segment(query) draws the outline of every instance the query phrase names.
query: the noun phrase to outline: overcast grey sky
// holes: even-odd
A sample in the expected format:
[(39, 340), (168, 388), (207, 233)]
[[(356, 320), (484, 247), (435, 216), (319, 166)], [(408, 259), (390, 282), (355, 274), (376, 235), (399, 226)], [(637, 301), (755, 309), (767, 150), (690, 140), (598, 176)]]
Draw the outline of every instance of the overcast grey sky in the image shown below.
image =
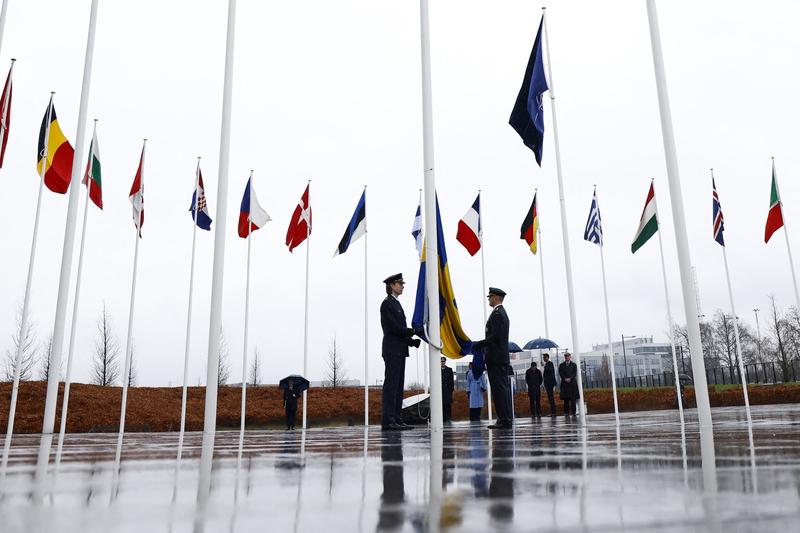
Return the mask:
[[(264, 355), (267, 383), (302, 369), (303, 295), (306, 244), (289, 254), (283, 242), (289, 218), (309, 178), (315, 225), (311, 239), (309, 379), (321, 379), (328, 348), (335, 334), (351, 377), (363, 379), (363, 239), (342, 256), (330, 259), (366, 183), (369, 236), (370, 383), (381, 377), (379, 305), (385, 276), (402, 270), (409, 284), (401, 300), (411, 318), (418, 264), (410, 229), (423, 177), (418, 1), (308, 0), (280, 2), (238, 1), (223, 323), (230, 350), (233, 381), (240, 380), (246, 243), (235, 235), (238, 207), (249, 169), (254, 168), (257, 196), (274, 221), (253, 235), (250, 343)], [(105, 212), (90, 206), (86, 261), (80, 306), (74, 380), (87, 382), (97, 317), (105, 299), (119, 340), (124, 344), (135, 233), (127, 197), (144, 136), (149, 139), (145, 175), (145, 216), (134, 326), (139, 381), (143, 386), (181, 383), (192, 225), (188, 211), (196, 157), (200, 155), (212, 217), (217, 205), (217, 165), (227, 2), (145, 1), (100, 3), (89, 118), (99, 118)], [(796, 72), (800, 7), (795, 1), (672, 1), (658, 4), (690, 242), (705, 315), (728, 306), (721, 252), (712, 238), (710, 167), (714, 167), (726, 222), (726, 239), (739, 316), (752, 324), (754, 307), (766, 308), (770, 292), (783, 307), (794, 303), (783, 234), (763, 244), (770, 185), (770, 156), (775, 156), (787, 223), (795, 244), (800, 231), (797, 134), (800, 81)], [(467, 333), (480, 339), (483, 330), (480, 264), (455, 241), (455, 227), (481, 187), (483, 195), (487, 283), (506, 290), (512, 340), (522, 344), (544, 333), (538, 260), (519, 239), (519, 227), (538, 186), (551, 338), (571, 349), (549, 101), (542, 169), (507, 123), (539, 21), (541, 2), (512, 1), (432, 0), (430, 4), (436, 175), (452, 277)], [(593, 186), (597, 184), (605, 236), (612, 334), (667, 336), (656, 241), (631, 256), (630, 246), (651, 177), (655, 180), (675, 320), (684, 321), (644, 1), (547, 2), (554, 86), (556, 90), (581, 349), (606, 340), (597, 246), (581, 240)], [(10, 57), (16, 57), (12, 131), (1, 176), (4, 259), (0, 268), (0, 347), (10, 346), (16, 306), (22, 301), (37, 192), (34, 154), (39, 126), (51, 89), (63, 132), (74, 141), (90, 2), (11, 1), (0, 58), (4, 76)], [(53, 326), (67, 198), (45, 191), (30, 314), (42, 341)], [(213, 234), (198, 233), (190, 383), (205, 379)], [(407, 381), (417, 379), (413, 357), (408, 364)]]

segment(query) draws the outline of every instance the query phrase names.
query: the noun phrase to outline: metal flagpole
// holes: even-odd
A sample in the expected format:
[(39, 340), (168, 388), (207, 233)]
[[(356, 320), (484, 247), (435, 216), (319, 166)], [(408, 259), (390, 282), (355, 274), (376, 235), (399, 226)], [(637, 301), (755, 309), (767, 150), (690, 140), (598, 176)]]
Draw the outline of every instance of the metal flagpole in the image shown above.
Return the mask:
[[(545, 285), (543, 254), (541, 239), (541, 221), (537, 225), (537, 249), (540, 260), (540, 270), (542, 290), (542, 295), (543, 313), (545, 334), (545, 338), (549, 339), (549, 332)], [(539, 211), (539, 207), (537, 204), (537, 218), (540, 218)], [(538, 191), (538, 187), (535, 191), (535, 198)]]
[[(79, 256), (71, 324), (64, 389), (62, 403), (60, 426), (55, 462), (55, 475), (57, 475), (61, 460), (65, 436), (71, 380), (71, 375), (74, 352), (82, 275), (88, 210), (90, 199), (90, 184), (87, 177), (85, 201), (79, 249)], [(94, 119), (93, 140), (95, 139), (97, 119)], [(91, 159), (88, 164), (93, 165)], [(53, 371), (52, 366), (48, 371)], [(90, 158), (94, 156), (90, 153)]]
[[(480, 250), (481, 254), (481, 270), (482, 276), (481, 297), (481, 301), (483, 313), (483, 321), (485, 325), (488, 319), (486, 309), (487, 305), (485, 300), (487, 292), (486, 286), (485, 275), (484, 245), (483, 240), (483, 230), (484, 222), (483, 213), (485, 212), (479, 200), (479, 204), (481, 207), (481, 211), (479, 221), (479, 229), (480, 233), (479, 237), (481, 246)], [(493, 416), (492, 411), (492, 396), (491, 387), (487, 381), (487, 389), (488, 419), (492, 420)], [(479, 192), (479, 199), (482, 195), (481, 189)]]
[(676, 240), (683, 301), (689, 339), (691, 360), (694, 371), (694, 383), (699, 423), (701, 427), (711, 429), (712, 422), (699, 325), (695, 304), (691, 268), (691, 262), (677, 158), (666, 80), (656, 8), (654, 0), (647, 0), (647, 10), (662, 131)]
[(40, 181), (38, 191), (34, 225), (24, 299), (20, 321), (20, 326), (15, 358), (14, 375), (6, 436), (4, 443), (0, 481), (5, 479), (13, 431), (20, 378), (22, 348), (28, 324), (29, 305), (38, 236), (42, 193), (48, 152), (50, 128), (54, 92), (51, 92), (50, 99), (47, 110), (47, 119), (45, 133), (43, 153), (39, 154), (43, 161), (40, 171)]
[(219, 345), (221, 330), (221, 311), (224, 276), (225, 247), (227, 224), (228, 173), (230, 149), (230, 136), (236, 8), (236, 0), (229, 0), (228, 5), (224, 75), (219, 156), (216, 221), (211, 296), (204, 419), (204, 435), (201, 456), (198, 486), (198, 507), (204, 508), (208, 500), (210, 489), (210, 478), (216, 428), (219, 352)]
[(437, 371), (441, 352), (438, 270), (439, 270), (436, 198), (432, 111), (432, 97), (428, 0), (420, 0), (421, 69), (423, 120), (423, 164), (425, 197), (426, 295), (428, 306), (429, 324), (427, 333), (429, 341), (428, 360), (430, 391), (430, 430), (434, 433), (443, 432), (443, 412), (441, 372)]
[(551, 67), (549, 43), (549, 33), (546, 28), (545, 8), (543, 8), (543, 27), (545, 38), (547, 60), (549, 91), (553, 121), (554, 141), (562, 227), (562, 237), (564, 249), (565, 271), (566, 275), (573, 353), (575, 357), (578, 370), (577, 374), (580, 400), (580, 418), (582, 427), (586, 424), (585, 402), (584, 398), (576, 313), (575, 312), (573, 279), (567, 222), (562, 166), (561, 162), (554, 89)]
[[(63, 346), (67, 304), (69, 295), (77, 213), (79, 198), (82, 156), (84, 151), (86, 118), (91, 81), (98, 0), (92, 0), (91, 5), (80, 102), (79, 107), (75, 149), (73, 159), (63, 248), (54, 326), (52, 348), (50, 356), (50, 369), (60, 369), (61, 355)], [(43, 420), (42, 433), (51, 434), (54, 429), (59, 382), (60, 378), (57, 371), (49, 374)]]
[[(306, 250), (306, 264), (305, 287), (305, 301), (304, 334), (303, 367), (303, 376), (306, 377), (307, 373), (308, 343), (308, 307), (309, 285), (309, 270), (310, 248), (311, 220), (306, 220), (307, 227)], [(303, 391), (303, 412), (302, 429), (307, 429), (307, 389)], [(310, 191), (309, 189), (308, 204), (304, 207), (308, 210), (310, 203)], [(308, 187), (310, 188), (310, 180), (308, 180)]]
[(4, 35), (4, 30), (7, 12), (7, 8), (8, 0), (2, 0), (2, 6), (0, 9), (0, 51), (2, 48), (2, 43)]
[(368, 239), (368, 235), (366, 211), (366, 190), (367, 186), (365, 184), (364, 189), (365, 200), (364, 235), (364, 291), (365, 307), (364, 311), (365, 315), (364, 334), (365, 332), (364, 347), (364, 408), (365, 412), (364, 417), (364, 425), (369, 426), (369, 383), (368, 385), (369, 369), (368, 326), (369, 325), (368, 310), (369, 309), (368, 302), (368, 249), (367, 245)]
[(191, 324), (192, 312), (193, 289), (197, 222), (199, 207), (199, 198), (198, 191), (199, 187), (200, 165), (201, 158), (198, 156), (194, 184), (195, 203), (193, 216), (192, 247), (190, 265), (189, 288), (186, 329), (184, 361), (182, 391), (181, 414), (179, 438), (176, 465), (176, 471), (179, 471), (182, 457), (182, 451), (184, 439), (185, 429), (186, 408), (188, 393), (188, 371), (190, 351)]
[[(743, 361), (738, 324), (738, 317), (736, 314), (727, 258), (726, 246), (722, 245), (723, 258), (725, 268), (727, 285), (734, 327), (736, 354), (737, 356), (741, 382), (743, 389), (743, 394), (748, 425), (751, 429), (752, 421), (750, 408), (749, 395), (747, 387), (747, 380)], [(712, 183), (714, 178), (713, 169), (711, 169)]]
[[(611, 370), (612, 392), (613, 397), (615, 420), (618, 427), (619, 425), (619, 410), (614, 359), (611, 331), (609, 305), (608, 307), (607, 285), (604, 261), (604, 247), (601, 235), (599, 245), (599, 249), (603, 287), (604, 302), (606, 319), (608, 342), (608, 347)], [(597, 209), (599, 214), (599, 200), (597, 200), (595, 191), (595, 200)]]
[[(138, 267), (138, 261), (139, 243), (141, 239), (140, 235), (139, 225), (137, 222), (136, 227), (136, 239), (132, 279), (128, 324), (123, 375), (121, 409), (118, 438), (115, 459), (116, 471), (119, 470), (124, 433), (128, 390), (131, 362), (132, 339), (133, 329), (133, 321), (135, 305), (135, 295)], [(145, 178), (145, 152), (147, 139), (144, 139), (141, 160), (141, 190), (143, 189)]]
[[(675, 378), (675, 384), (681, 427), (684, 428), (684, 420), (683, 401), (680, 386), (680, 379), (678, 371), (677, 358), (674, 339), (674, 324), (671, 309), (667, 280), (663, 248), (663, 242), (660, 227), (657, 232), (658, 234), (659, 248), (664, 289), (670, 342), (673, 364), (673, 370)], [(658, 208), (657, 197), (654, 196), (653, 200), (655, 205), (656, 219), (660, 226), (660, 219), (658, 213)], [(704, 366), (701, 371), (705, 377)]]
[[(246, 289), (245, 300), (243, 345), (242, 366), (241, 409), (240, 424), (239, 447), (239, 454), (237, 460), (237, 466), (241, 461), (241, 452), (244, 438), (246, 415), (246, 400), (247, 372), (249, 320), (250, 277), (251, 267), (251, 245), (252, 225), (248, 220), (247, 247), (246, 276)], [(252, 200), (253, 171), (251, 168), (249, 183), (249, 196)]]
[(773, 175), (781, 209), (781, 213), (785, 238), (786, 242), (789, 261), (796, 301), (797, 308), (800, 309), (800, 292), (798, 292), (798, 286), (793, 260), (787, 228), (786, 220), (783, 214), (782, 204), (777, 177), (775, 169), (774, 157), (772, 157)]

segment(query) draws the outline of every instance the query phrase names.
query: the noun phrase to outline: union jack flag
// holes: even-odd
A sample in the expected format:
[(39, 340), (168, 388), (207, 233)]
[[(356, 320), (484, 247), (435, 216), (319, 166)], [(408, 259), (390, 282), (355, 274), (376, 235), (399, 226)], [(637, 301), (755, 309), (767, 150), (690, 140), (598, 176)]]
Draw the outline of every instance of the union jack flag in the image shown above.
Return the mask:
[(713, 176), (712, 177), (713, 201), (713, 232), (714, 240), (722, 246), (725, 246), (723, 234), (724, 230), (724, 220), (718, 195)]

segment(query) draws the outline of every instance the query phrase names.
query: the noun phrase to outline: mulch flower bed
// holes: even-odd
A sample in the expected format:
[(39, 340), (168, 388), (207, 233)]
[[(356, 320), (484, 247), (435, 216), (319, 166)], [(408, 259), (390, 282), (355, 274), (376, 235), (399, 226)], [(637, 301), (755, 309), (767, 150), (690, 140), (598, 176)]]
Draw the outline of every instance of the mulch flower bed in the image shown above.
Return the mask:
[[(90, 385), (76, 383), (71, 386), (67, 431), (72, 433), (93, 432), (115, 432), (118, 427), (122, 388)], [(131, 387), (128, 394), (126, 425), (127, 431), (177, 431), (180, 425), (181, 387)], [(364, 389), (359, 386), (309, 389), (308, 421), (310, 426), (345, 424), (361, 425), (363, 421)], [(284, 420), (282, 392), (276, 386), (248, 387), (247, 394), (247, 427), (282, 427)], [(41, 431), (46, 389), (46, 382), (25, 382), (20, 385), (14, 431), (18, 433), (37, 433)], [(671, 388), (622, 389), (618, 395), (621, 412), (675, 409), (675, 391)], [(751, 405), (790, 403), (800, 403), (800, 385), (756, 385), (748, 387)], [(227, 386), (219, 388), (217, 422), (219, 428), (238, 428), (240, 419), (241, 387)], [(188, 387), (186, 430), (202, 431), (205, 396), (205, 387)], [(614, 412), (611, 389), (594, 389), (586, 392), (589, 414)], [(717, 389), (710, 386), (711, 406), (743, 405), (741, 388), (729, 387)], [(11, 392), (11, 383), (0, 383), (0, 432), (6, 432)], [(456, 420), (468, 420), (467, 398), (463, 390), (454, 393), (453, 415)], [(369, 389), (370, 423), (380, 423), (381, 389)], [(527, 392), (518, 392), (514, 398), (517, 416), (529, 416)], [(695, 407), (693, 388), (685, 390), (687, 407)], [(60, 423), (62, 383), (59, 389), (56, 429)], [(542, 393), (543, 412), (549, 412), (546, 394)], [(562, 405), (556, 392), (559, 414)], [(406, 391), (406, 397), (421, 391)], [(298, 409), (298, 419), (302, 410), (302, 401)]]

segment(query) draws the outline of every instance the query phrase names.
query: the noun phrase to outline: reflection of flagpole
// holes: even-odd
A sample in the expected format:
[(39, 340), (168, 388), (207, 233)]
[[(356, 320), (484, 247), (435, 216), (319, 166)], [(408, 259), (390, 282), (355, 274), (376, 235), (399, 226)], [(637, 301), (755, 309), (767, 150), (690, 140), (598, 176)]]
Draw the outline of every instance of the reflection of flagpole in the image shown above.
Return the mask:
[(429, 346), (428, 351), (428, 362), (430, 385), (430, 428), (433, 433), (443, 431), (443, 413), (441, 373), (434, 370), (439, 367), (440, 349), (439, 283), (438, 276), (439, 270), (437, 220), (432, 113), (432, 102), (428, 0), (420, 0), (421, 53), (423, 121), (423, 160), (425, 199), (426, 294), (429, 320), (428, 331)]
[[(55, 475), (57, 475), (61, 460), (66, 429), (73, 357), (74, 353), (77, 321), (82, 276), (88, 209), (90, 198), (91, 179), (87, 173), (86, 193), (79, 251), (79, 256), (74, 299), (67, 360), (67, 365), (64, 386), (59, 434), (55, 462)], [(88, 164), (93, 166), (93, 151), (97, 149), (93, 144), (96, 137), (96, 130), (97, 118), (94, 122), (92, 149), (89, 154), (90, 160)], [(53, 371), (52, 367), (47, 371)], [(54, 370), (58, 372), (59, 368)]]
[[(131, 362), (131, 353), (135, 296), (138, 266), (138, 257), (140, 237), (140, 229), (141, 219), (140, 217), (135, 226), (136, 230), (136, 239), (133, 268), (129, 314), (123, 374), (121, 409), (118, 438), (115, 461), (118, 470), (120, 462), (125, 426), (126, 409), (129, 381)], [(139, 171), (140, 175), (140, 193), (143, 193), (144, 185), (145, 151), (147, 139), (144, 139)]]
[(80, 190), (81, 165), (85, 139), (85, 128), (91, 79), (98, 0), (92, 0), (91, 4), (80, 101), (78, 115), (76, 141), (72, 163), (72, 168), (66, 221), (54, 325), (53, 330), (53, 339), (49, 365), (54, 371), (49, 373), (42, 429), (42, 433), (52, 433), (54, 429), (60, 376), (58, 370), (61, 366), (61, 355), (64, 338), (64, 332), (73, 258), (75, 229)]
[[(661, 232), (659, 227), (658, 235), (659, 243), (659, 248), (665, 296), (670, 342), (673, 364), (673, 370), (675, 377), (675, 384), (681, 425), (683, 426), (684, 422), (683, 402), (681, 393), (677, 362), (677, 358), (674, 339), (674, 325), (671, 310), (667, 280)], [(653, 200), (655, 208), (657, 221), (659, 222), (657, 199), (654, 194)], [(704, 371), (700, 371), (705, 375)]]
[[(308, 339), (308, 306), (309, 284), (309, 268), (310, 246), (311, 222), (310, 217), (306, 222), (307, 227), (306, 246), (306, 261), (305, 284), (305, 306), (304, 329), (303, 370), (303, 376), (307, 378)], [(307, 397), (308, 389), (303, 390), (303, 412), (302, 427), (305, 431), (307, 427)], [(301, 211), (301, 219), (303, 215), (303, 210), (308, 210), (310, 205), (310, 191), (307, 199), (307, 203)], [(310, 188), (310, 180), (308, 180), (308, 188)]]
[(6, 475), (8, 459), (13, 432), (17, 399), (19, 386), (22, 348), (27, 331), (30, 296), (38, 235), (42, 194), (45, 172), (47, 164), (50, 128), (54, 92), (51, 92), (50, 101), (46, 112), (47, 114), (43, 153), (39, 155), (42, 161), (40, 172), (40, 180), (37, 198), (37, 204), (34, 221), (34, 225), (24, 299), (20, 321), (20, 326), (15, 357), (14, 375), (6, 436), (4, 443), (0, 481), (4, 480)]
[(185, 346), (183, 376), (180, 429), (178, 447), (176, 467), (176, 475), (180, 468), (185, 430), (186, 407), (188, 392), (188, 369), (190, 350), (190, 340), (192, 309), (195, 254), (196, 240), (197, 220), (199, 209), (199, 195), (197, 194), (199, 186), (200, 166), (200, 157), (198, 157), (194, 186), (195, 203), (193, 217), (192, 248), (190, 266), (189, 289)]
[(694, 384), (697, 403), (698, 417), (700, 425), (711, 430), (712, 422), (698, 318), (693, 299), (693, 282), (691, 276), (691, 263), (680, 181), (668, 93), (656, 9), (654, 0), (646, 0), (647, 10), (661, 124), (674, 224), (683, 300), (690, 346), (690, 353), (694, 375)]
[(364, 311), (365, 315), (364, 334), (364, 409), (364, 425), (369, 426), (369, 385), (368, 381), (369, 371), (369, 355), (368, 341), (369, 321), (368, 310), (369, 306), (368, 291), (368, 250), (367, 246), (368, 238), (368, 233), (366, 211), (366, 184), (364, 187), (365, 206), (364, 227)]
[(554, 142), (560, 203), (562, 234), (564, 250), (565, 271), (566, 277), (573, 352), (576, 358), (578, 385), (581, 404), (580, 411), (580, 418), (582, 427), (586, 425), (585, 400), (583, 390), (583, 384), (579, 350), (577, 320), (575, 311), (571, 256), (568, 232), (562, 167), (561, 163), (559, 138), (556, 112), (555, 97), (551, 67), (549, 43), (549, 33), (546, 28), (546, 19), (544, 15), (545, 8), (542, 8), (543, 16), (542, 23), (546, 44), (549, 91), (553, 121)]
[[(482, 276), (481, 295), (481, 302), (483, 313), (483, 322), (485, 325), (488, 319), (487, 314), (485, 298), (487, 293), (485, 277), (484, 243), (483, 239), (484, 215), (485, 210), (480, 201), (481, 196), (482, 194), (480, 189), (478, 193), (481, 212), (479, 216), (479, 229), (480, 233), (479, 238), (481, 246), (480, 250), (481, 254), (481, 272)], [(487, 380), (487, 393), (488, 415), (488, 419), (492, 420), (492, 395), (491, 388)]]
[[(243, 344), (242, 367), (241, 408), (240, 424), (239, 449), (237, 460), (237, 473), (240, 466), (245, 428), (246, 412), (247, 363), (249, 323), (250, 274), (251, 268), (251, 246), (252, 224), (248, 217), (247, 238), (246, 282)], [(248, 196), (252, 199), (253, 170), (251, 170), (248, 182), (249, 191)]]

